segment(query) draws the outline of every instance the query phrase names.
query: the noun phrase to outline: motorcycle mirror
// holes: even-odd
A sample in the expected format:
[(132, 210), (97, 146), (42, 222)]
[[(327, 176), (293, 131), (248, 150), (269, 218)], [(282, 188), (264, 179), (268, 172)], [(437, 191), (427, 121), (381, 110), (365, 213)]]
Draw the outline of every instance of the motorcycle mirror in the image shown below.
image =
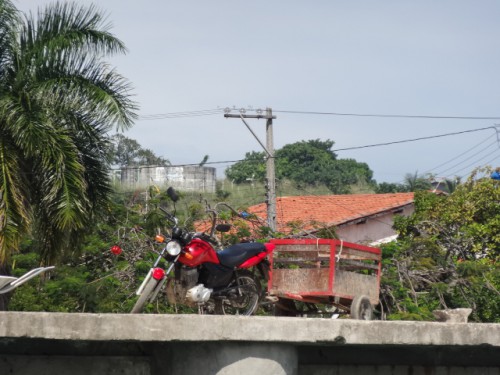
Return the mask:
[(231, 228), (231, 225), (229, 224), (218, 224), (215, 229), (220, 232), (229, 232)]
[(167, 194), (173, 202), (177, 202), (179, 199), (179, 195), (178, 197), (177, 193), (173, 187), (169, 187), (167, 190)]

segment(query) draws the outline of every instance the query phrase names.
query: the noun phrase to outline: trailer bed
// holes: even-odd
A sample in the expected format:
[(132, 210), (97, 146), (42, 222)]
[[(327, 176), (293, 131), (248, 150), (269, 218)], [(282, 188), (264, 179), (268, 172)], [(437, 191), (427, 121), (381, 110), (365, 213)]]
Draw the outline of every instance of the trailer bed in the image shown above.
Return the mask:
[(276, 246), (270, 260), (271, 266), (271, 275), (268, 284), (268, 294), (278, 297), (313, 303), (325, 303), (347, 308), (351, 305), (352, 300), (357, 296), (366, 296), (372, 305), (378, 305), (381, 273), (381, 249), (333, 239), (274, 239), (270, 241)]

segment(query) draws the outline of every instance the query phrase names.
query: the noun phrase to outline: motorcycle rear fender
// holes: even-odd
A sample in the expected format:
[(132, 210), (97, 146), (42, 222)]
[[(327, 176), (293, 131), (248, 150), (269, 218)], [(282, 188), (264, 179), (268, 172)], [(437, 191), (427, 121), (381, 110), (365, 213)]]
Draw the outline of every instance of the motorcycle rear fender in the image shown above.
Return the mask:
[(267, 253), (266, 252), (262, 252), (257, 255), (250, 258), (240, 265), (238, 268), (249, 268), (254, 266), (258, 264), (264, 260), (267, 255)]
[(263, 261), (266, 257), (269, 254), (274, 250), (275, 246), (275, 244), (269, 243), (264, 243), (266, 249), (265, 252), (260, 253), (255, 256), (250, 258), (240, 265), (238, 268), (249, 268), (255, 266)]

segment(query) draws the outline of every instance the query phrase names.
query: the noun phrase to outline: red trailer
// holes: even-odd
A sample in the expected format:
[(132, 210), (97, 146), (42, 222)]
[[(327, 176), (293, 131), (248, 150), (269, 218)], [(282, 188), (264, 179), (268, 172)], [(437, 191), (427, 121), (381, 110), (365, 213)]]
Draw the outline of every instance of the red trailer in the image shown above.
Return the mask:
[(276, 247), (270, 259), (271, 271), (268, 286), (269, 295), (276, 298), (275, 309), (275, 314), (283, 316), (296, 316), (314, 314), (328, 315), (346, 313), (350, 314), (351, 318), (368, 320), (372, 319), (374, 308), (379, 302), (379, 295), (381, 272), (381, 249), (333, 239), (274, 239), (269, 242), (275, 243)]

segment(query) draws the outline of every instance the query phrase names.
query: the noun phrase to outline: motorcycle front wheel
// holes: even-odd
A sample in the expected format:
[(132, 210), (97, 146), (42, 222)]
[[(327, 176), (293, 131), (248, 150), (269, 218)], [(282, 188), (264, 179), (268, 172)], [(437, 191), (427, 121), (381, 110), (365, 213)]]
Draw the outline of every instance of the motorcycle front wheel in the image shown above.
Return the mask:
[(227, 287), (228, 291), (224, 296), (215, 299), (215, 313), (223, 315), (241, 315), (248, 316), (254, 314), (257, 310), (259, 306), (259, 301), (261, 293), (261, 287), (260, 283), (251, 272), (244, 270), (238, 272), (237, 276), (235, 277)]
[(142, 292), (131, 311), (131, 313), (135, 314), (136, 313), (141, 313), (146, 303), (151, 296), (155, 289), (158, 284), (158, 281), (151, 277), (149, 281), (147, 283)]

